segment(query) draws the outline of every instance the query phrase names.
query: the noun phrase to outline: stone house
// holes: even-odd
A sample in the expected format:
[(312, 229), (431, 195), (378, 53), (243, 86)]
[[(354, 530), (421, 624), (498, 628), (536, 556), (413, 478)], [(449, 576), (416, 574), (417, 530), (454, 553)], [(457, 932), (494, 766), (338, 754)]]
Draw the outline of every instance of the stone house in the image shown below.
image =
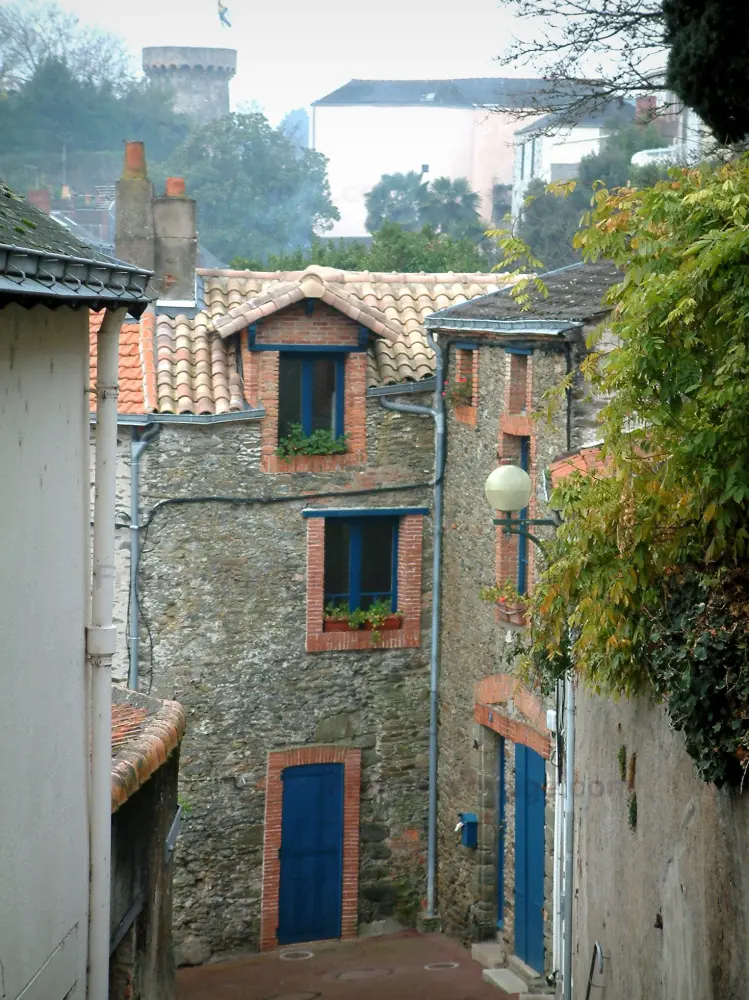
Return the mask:
[[(559, 707), (524, 687), (512, 673), (523, 628), (521, 615), (505, 606), (481, 600), (482, 586), (511, 583), (521, 594), (531, 587), (537, 550), (524, 539), (493, 526), (482, 486), (498, 461), (522, 465), (530, 474), (534, 489), (529, 507), (520, 517), (548, 518), (548, 468), (556, 457), (591, 436), (590, 407), (569, 397), (550, 423), (536, 417), (547, 407), (543, 395), (559, 383), (585, 351), (585, 336), (606, 316), (602, 296), (617, 276), (608, 263), (574, 265), (544, 276), (548, 298), (535, 295), (525, 311), (506, 289), (429, 315), (425, 323), (446, 356), (446, 392), (457, 404), (448, 406), (445, 488), (440, 673), (438, 890), (443, 928), (468, 940), (497, 942), (496, 948), (482, 946), (475, 954), (488, 965), (500, 964), (506, 955), (526, 983), (500, 980), (509, 993), (521, 990), (540, 973), (550, 975), (558, 968), (559, 948), (554, 914), (560, 903), (554, 885), (561, 809), (554, 730), (548, 729), (547, 710)], [(460, 815), (473, 814), (479, 823), (476, 848), (463, 846), (455, 828)], [(550, 529), (533, 527), (541, 537)]]
[[(117, 616), (128, 632), (128, 644), (117, 652), (116, 670), (130, 685), (183, 703), (188, 720), (180, 776), (185, 817), (176, 854), (174, 926), (181, 961), (202, 962), (212, 954), (324, 937), (350, 937), (365, 925), (414, 924), (425, 894), (429, 718), (429, 679), (434, 435), (431, 417), (392, 407), (434, 400), (434, 359), (423, 329), (426, 314), (500, 288), (505, 279), (495, 275), (366, 274), (311, 267), (304, 272), (270, 273), (195, 270), (194, 205), (172, 181), (164, 198), (156, 199), (141, 160), (129, 153), (131, 169), (118, 186), (118, 256), (144, 263), (166, 259), (157, 242), (169, 232), (148, 224), (156, 208), (175, 221), (178, 243), (169, 243), (170, 281), (156, 263), (157, 302), (137, 323), (127, 324), (122, 334), (118, 485)], [(293, 423), (324, 434), (326, 454), (283, 456), (278, 452)], [(375, 626), (352, 628), (330, 619), (329, 605), (366, 611), (377, 600), (390, 614)], [(308, 859), (317, 851), (325, 858), (315, 867)], [(192, 281), (193, 299), (183, 298)]]

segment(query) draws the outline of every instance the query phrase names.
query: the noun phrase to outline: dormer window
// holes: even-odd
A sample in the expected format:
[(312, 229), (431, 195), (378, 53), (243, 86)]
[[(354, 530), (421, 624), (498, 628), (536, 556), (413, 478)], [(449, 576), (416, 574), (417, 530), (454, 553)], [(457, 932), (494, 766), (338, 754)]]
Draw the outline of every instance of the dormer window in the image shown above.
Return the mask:
[(278, 407), (279, 437), (283, 438), (290, 433), (293, 424), (300, 425), (307, 437), (317, 430), (330, 430), (336, 439), (344, 434), (344, 384), (345, 356), (341, 354), (329, 354), (309, 352), (281, 352), (279, 360), (279, 388)]

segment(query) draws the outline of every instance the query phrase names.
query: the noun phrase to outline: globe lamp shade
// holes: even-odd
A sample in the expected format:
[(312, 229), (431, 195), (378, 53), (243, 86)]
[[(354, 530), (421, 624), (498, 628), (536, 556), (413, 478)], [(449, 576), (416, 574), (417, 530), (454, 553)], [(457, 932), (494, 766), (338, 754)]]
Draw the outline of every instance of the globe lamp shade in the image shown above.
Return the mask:
[(485, 483), (485, 493), (488, 501), (493, 510), (500, 511), (507, 513), (524, 510), (529, 504), (532, 488), (531, 479), (527, 472), (517, 466), (511, 465), (501, 465), (490, 474)]

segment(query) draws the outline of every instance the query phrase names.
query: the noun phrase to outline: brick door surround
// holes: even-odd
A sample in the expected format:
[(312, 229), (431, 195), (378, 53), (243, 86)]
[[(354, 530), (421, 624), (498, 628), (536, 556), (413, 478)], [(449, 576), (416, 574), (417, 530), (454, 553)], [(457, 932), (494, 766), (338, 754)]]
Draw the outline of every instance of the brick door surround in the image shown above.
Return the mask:
[(359, 836), (360, 815), (361, 749), (348, 747), (311, 745), (282, 751), (270, 751), (267, 765), (261, 915), (261, 951), (271, 950), (277, 947), (277, 933), (279, 910), (280, 867), (279, 852), (281, 845), (283, 784), (281, 776), (284, 768), (309, 764), (342, 763), (344, 767), (344, 809), (341, 938), (345, 940), (357, 937), (358, 921)]

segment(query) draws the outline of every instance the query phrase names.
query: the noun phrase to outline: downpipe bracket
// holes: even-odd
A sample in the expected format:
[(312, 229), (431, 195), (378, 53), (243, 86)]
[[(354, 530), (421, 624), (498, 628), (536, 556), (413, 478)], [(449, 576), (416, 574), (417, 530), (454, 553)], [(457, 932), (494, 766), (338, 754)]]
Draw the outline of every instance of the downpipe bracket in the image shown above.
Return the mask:
[(93, 657), (109, 657), (114, 656), (116, 649), (116, 638), (117, 630), (115, 625), (109, 626), (88, 626), (86, 629), (86, 651), (88, 656)]

